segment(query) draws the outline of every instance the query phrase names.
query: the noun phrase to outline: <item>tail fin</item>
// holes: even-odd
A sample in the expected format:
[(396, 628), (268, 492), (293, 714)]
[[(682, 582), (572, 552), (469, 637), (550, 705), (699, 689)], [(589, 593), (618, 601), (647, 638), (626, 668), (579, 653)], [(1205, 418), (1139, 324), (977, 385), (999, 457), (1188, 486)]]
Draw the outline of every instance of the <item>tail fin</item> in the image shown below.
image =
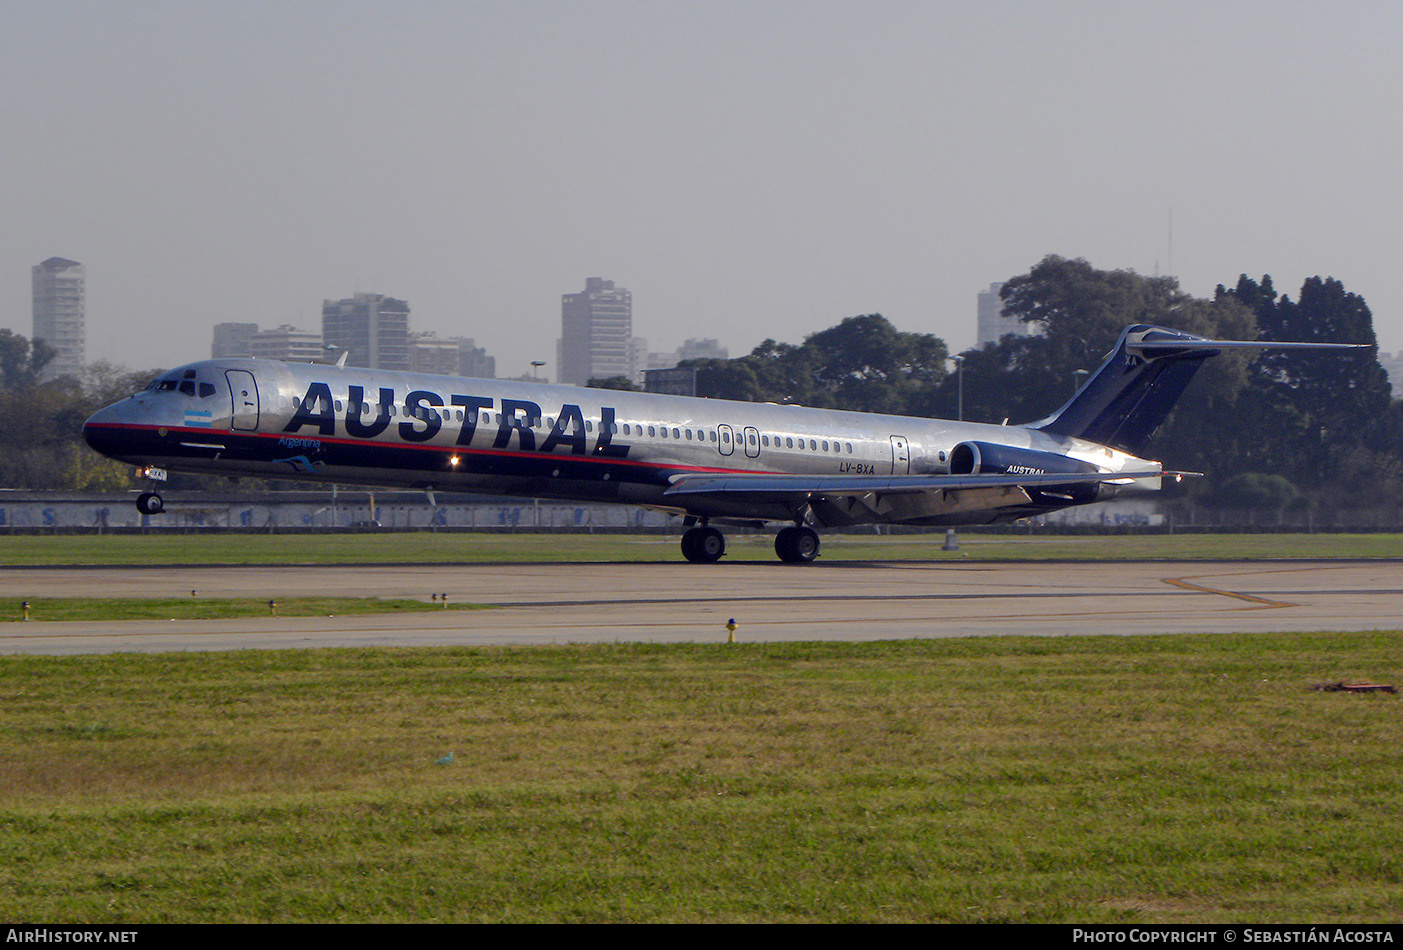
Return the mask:
[(1051, 434), (1078, 438), (1110, 446), (1139, 456), (1205, 360), (1227, 349), (1302, 348), (1357, 348), (1360, 344), (1281, 343), (1262, 341), (1216, 341), (1175, 330), (1147, 325), (1133, 325), (1124, 330), (1111, 354), (1064, 406), (1046, 418), (1029, 426)]

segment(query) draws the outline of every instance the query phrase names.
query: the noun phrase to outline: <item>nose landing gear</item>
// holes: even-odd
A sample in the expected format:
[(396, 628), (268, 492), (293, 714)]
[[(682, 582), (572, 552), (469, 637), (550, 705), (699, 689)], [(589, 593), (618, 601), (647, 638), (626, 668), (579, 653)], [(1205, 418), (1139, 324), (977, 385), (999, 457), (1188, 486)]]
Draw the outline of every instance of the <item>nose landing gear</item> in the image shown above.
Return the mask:
[(152, 515), (161, 514), (164, 510), (164, 502), (161, 496), (155, 492), (148, 491), (140, 494), (136, 501), (136, 506), (139, 512), (144, 515)]
[[(139, 512), (144, 515), (156, 515), (164, 512), (164, 500), (156, 490), (148, 490), (139, 494), (136, 500), (136, 506)], [(166, 481), (168, 477), (164, 470), (153, 466), (138, 467), (134, 473), (137, 478), (149, 479), (153, 484), (153, 488)]]

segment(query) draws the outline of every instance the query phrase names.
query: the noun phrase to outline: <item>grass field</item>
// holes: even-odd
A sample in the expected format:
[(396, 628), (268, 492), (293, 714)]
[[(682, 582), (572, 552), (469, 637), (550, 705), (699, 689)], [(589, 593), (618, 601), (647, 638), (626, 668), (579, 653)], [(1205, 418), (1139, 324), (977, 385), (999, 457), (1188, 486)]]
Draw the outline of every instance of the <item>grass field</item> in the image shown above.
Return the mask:
[[(424, 532), (347, 535), (0, 535), (0, 565), (263, 564), (555, 562), (681, 561), (677, 535), (470, 534)], [(960, 535), (958, 552), (942, 551), (943, 536), (931, 534), (878, 537), (866, 535), (824, 535), (822, 557), (827, 560), (904, 560), (913, 559), (1034, 560), (1403, 557), (1403, 534), (1149, 535), (1085, 536)], [(727, 560), (775, 560), (772, 534), (752, 535), (729, 535)]]
[(1153, 922), (1396, 921), (1403, 912), (1403, 784), (1396, 761), (1403, 735), (1396, 696), (1313, 692), (1312, 683), (1340, 680), (1398, 682), (1403, 673), (1397, 633), (1254, 636), (955, 640), (900, 643), (318, 651), (3, 658), (0, 682), (0, 918), (81, 922), (240, 921), (985, 921)]

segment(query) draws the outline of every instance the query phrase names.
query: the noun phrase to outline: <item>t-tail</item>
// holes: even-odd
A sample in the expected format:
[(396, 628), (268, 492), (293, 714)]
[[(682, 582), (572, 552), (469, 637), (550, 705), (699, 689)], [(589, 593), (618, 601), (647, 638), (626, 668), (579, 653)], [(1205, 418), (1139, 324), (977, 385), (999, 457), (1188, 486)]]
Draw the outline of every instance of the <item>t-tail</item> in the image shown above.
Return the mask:
[(1175, 330), (1142, 324), (1131, 326), (1124, 330), (1111, 354), (1064, 406), (1052, 415), (1029, 426), (1050, 434), (1073, 437), (1109, 446), (1140, 456), (1204, 361), (1228, 349), (1298, 349), (1357, 348), (1365, 344), (1287, 343), (1264, 341), (1218, 341)]

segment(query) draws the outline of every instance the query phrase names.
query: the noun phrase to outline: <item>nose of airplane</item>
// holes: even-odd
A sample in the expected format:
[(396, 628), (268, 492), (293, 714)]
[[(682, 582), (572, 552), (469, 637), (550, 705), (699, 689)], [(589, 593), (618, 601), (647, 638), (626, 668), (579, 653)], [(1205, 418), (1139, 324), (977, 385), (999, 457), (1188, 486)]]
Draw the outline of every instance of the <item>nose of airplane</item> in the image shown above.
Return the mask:
[(114, 438), (117, 434), (116, 426), (121, 425), (122, 419), (118, 403), (97, 411), (83, 425), (83, 437), (90, 447), (103, 454), (110, 454)]

